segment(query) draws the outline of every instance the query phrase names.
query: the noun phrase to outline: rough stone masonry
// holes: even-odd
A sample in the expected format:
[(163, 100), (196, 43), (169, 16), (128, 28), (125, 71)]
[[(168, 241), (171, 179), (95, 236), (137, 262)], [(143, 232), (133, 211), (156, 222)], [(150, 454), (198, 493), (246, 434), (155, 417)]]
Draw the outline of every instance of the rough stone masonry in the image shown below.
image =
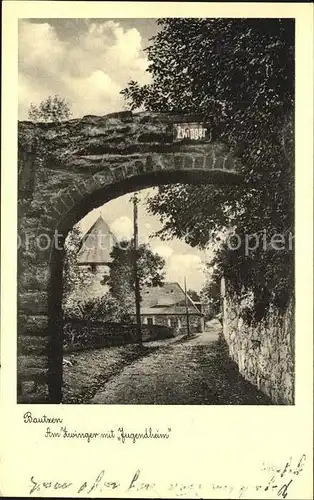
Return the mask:
[(294, 304), (291, 300), (284, 311), (279, 311), (275, 306), (271, 307), (264, 318), (257, 324), (249, 324), (245, 316), (245, 312), (249, 306), (248, 294), (236, 295), (228, 289), (228, 283), (224, 283), (223, 306), (223, 336), (228, 348), (230, 357), (236, 362), (242, 376), (271, 398), (274, 403), (287, 405), (294, 404), (294, 371), (295, 347), (294, 338), (295, 334), (294, 313)]
[[(200, 117), (174, 114), (121, 112), (103, 116), (89, 116), (60, 123), (44, 123), (18, 122), (18, 170), (19, 174), (18, 231), (18, 319), (17, 323), (18, 345), (18, 402), (50, 402), (57, 403), (61, 401), (62, 370), (62, 311), (61, 307), (62, 283), (63, 245), (68, 230), (92, 209), (120, 195), (145, 187), (161, 184), (178, 182), (227, 184), (241, 182), (240, 165), (230, 150), (217, 137), (210, 123), (204, 123)], [(174, 134), (177, 127), (183, 124), (186, 130), (192, 123), (205, 132), (184, 134), (179, 140)]]

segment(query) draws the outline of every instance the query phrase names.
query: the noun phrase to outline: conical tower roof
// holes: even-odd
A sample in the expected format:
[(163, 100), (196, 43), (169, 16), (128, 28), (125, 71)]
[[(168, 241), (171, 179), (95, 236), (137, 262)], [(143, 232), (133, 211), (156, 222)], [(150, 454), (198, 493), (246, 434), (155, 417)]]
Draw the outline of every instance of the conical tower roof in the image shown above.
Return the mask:
[(117, 240), (111, 231), (108, 225), (100, 214), (95, 222), (87, 232), (82, 239), (80, 249), (77, 256), (78, 264), (81, 265), (107, 265), (111, 263), (112, 259), (110, 256), (111, 251)]

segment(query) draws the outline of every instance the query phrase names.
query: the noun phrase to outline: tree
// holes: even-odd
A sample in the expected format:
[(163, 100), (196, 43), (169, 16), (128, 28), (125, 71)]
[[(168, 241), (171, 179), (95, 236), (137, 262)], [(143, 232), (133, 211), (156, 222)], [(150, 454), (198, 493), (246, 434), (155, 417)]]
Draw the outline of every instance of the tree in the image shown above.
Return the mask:
[[(125, 240), (114, 245), (111, 253), (112, 261), (110, 268), (109, 280), (105, 280), (109, 286), (110, 294), (128, 307), (133, 309), (134, 303), (134, 244), (133, 240), (129, 241)], [(160, 256), (152, 251), (146, 243), (138, 246), (138, 275), (141, 289), (144, 286), (153, 286), (162, 285), (164, 278), (164, 272), (165, 260)]]
[(190, 112), (200, 114), (206, 122), (211, 123), (213, 137), (224, 142), (241, 161), (243, 178), (242, 186), (200, 186), (178, 185), (160, 187), (156, 196), (148, 200), (148, 210), (161, 218), (163, 228), (158, 235), (162, 237), (176, 236), (195, 246), (206, 247), (211, 236), (216, 241), (221, 231), (231, 228), (243, 244), (237, 250), (226, 244), (220, 245), (215, 265), (238, 292), (244, 287), (253, 289), (258, 304), (263, 303), (265, 313), (270, 302), (284, 308), (293, 294), (294, 252), (289, 244), (279, 251), (271, 245), (257, 247), (247, 252), (243, 242), (252, 234), (260, 241), (266, 231), (268, 243), (277, 233), (288, 241), (294, 230), (294, 171), (293, 148), (294, 76), (294, 21), (286, 19), (158, 19), (161, 29), (147, 50), (150, 63), (148, 69), (152, 76), (152, 84), (141, 86), (132, 80), (122, 92), (130, 109), (141, 107), (154, 111)]
[[(29, 119), (35, 122), (52, 123), (55, 125), (55, 130), (57, 134), (60, 133), (60, 126), (62, 122), (69, 119), (72, 114), (70, 109), (70, 105), (66, 98), (63, 98), (57, 94), (53, 96), (49, 96), (37, 105), (31, 103), (28, 112)], [(33, 128), (33, 140), (36, 165), (36, 175), (44, 182), (48, 175), (46, 165), (52, 162), (61, 161), (59, 154), (54, 145), (47, 134), (46, 128), (39, 125)], [(73, 139), (71, 129), (69, 126), (62, 130), (62, 136), (69, 144), (73, 143)]]
[(68, 235), (65, 245), (65, 254), (63, 270), (63, 297), (64, 307), (67, 311), (72, 309), (77, 299), (77, 291), (79, 290), (81, 298), (83, 299), (82, 292), (86, 291), (89, 285), (92, 283), (93, 275), (83, 266), (78, 265), (77, 256), (83, 235), (80, 229), (76, 225)]
[(103, 296), (90, 298), (83, 300), (76, 300), (71, 310), (71, 318), (81, 319), (94, 321), (115, 322), (121, 322), (130, 321), (132, 310), (128, 309), (125, 309), (118, 299), (111, 296), (111, 294), (107, 292)]
[(194, 290), (190, 289), (188, 291), (187, 289), (187, 294), (194, 302), (198, 302), (200, 301), (200, 297), (198, 293)]
[(69, 119), (71, 115), (70, 105), (68, 101), (57, 94), (53, 96), (49, 96), (45, 99), (38, 105), (31, 103), (29, 108), (28, 115), (30, 120), (37, 122), (49, 122), (58, 123)]
[(208, 272), (206, 281), (200, 293), (201, 299), (203, 306), (203, 311), (206, 317), (210, 319), (218, 314), (221, 310), (221, 298), (220, 279), (220, 275), (210, 265), (207, 270)]

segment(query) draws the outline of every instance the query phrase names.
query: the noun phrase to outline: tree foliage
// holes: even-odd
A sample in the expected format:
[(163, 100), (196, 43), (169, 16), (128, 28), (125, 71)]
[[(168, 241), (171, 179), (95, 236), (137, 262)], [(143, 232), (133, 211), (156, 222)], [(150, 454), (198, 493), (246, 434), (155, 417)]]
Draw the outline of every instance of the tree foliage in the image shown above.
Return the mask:
[[(121, 302), (134, 309), (134, 263), (135, 253), (133, 240), (129, 241), (125, 240), (118, 243), (114, 246), (111, 253), (112, 261), (110, 268), (109, 278), (107, 282), (111, 294)], [(160, 256), (152, 251), (146, 243), (138, 246), (137, 255), (137, 260), (138, 276), (140, 284), (140, 289), (144, 286), (154, 286), (161, 285), (164, 280), (164, 272), (165, 260)]]
[(82, 292), (84, 292), (92, 282), (93, 276), (85, 266), (80, 266), (77, 261), (77, 253), (78, 253), (83, 235), (80, 229), (76, 225), (68, 235), (65, 246), (65, 254), (63, 270), (63, 293), (64, 303), (66, 304), (69, 299), (78, 289)]
[[(294, 231), (294, 148), (293, 144), (294, 86), (294, 21), (289, 19), (184, 19), (159, 19), (160, 31), (147, 49), (152, 83), (142, 86), (132, 80), (122, 92), (131, 110), (140, 107), (153, 111), (190, 112), (200, 114), (206, 122), (211, 123), (214, 138), (226, 144), (241, 161), (243, 180), (240, 186), (227, 186), (205, 185), (201, 186), (177, 185), (160, 187), (157, 194), (147, 202), (150, 212), (160, 217), (163, 227), (159, 235), (164, 238), (174, 236), (184, 238), (191, 245), (205, 247), (210, 238), (216, 239), (223, 230), (232, 228), (242, 243), (239, 249), (232, 249), (222, 242), (216, 255), (215, 266), (239, 292), (243, 287), (253, 289), (257, 301), (256, 309), (265, 311), (271, 302), (284, 308), (293, 291), (293, 247), (289, 243)], [(268, 245), (259, 245), (248, 252), (245, 247), (245, 240), (255, 234), (260, 241), (266, 232)], [(285, 247), (279, 250), (270, 244), (275, 233), (285, 238)]]
[[(217, 315), (221, 312), (221, 299), (220, 276), (214, 269), (214, 272), (210, 272), (210, 276), (206, 281), (200, 293), (201, 299), (203, 306), (203, 311), (206, 319), (210, 319)], [(209, 267), (209, 271), (213, 271), (213, 267)]]
[(132, 310), (126, 309), (122, 303), (116, 298), (111, 296), (108, 292), (103, 295), (104, 296), (88, 298), (85, 300), (76, 300), (70, 310), (70, 315), (71, 319), (81, 319), (93, 321), (114, 322), (123, 322), (130, 321)]
[(188, 291), (187, 289), (187, 294), (194, 302), (198, 302), (200, 301), (200, 297), (198, 293), (194, 290), (193, 289), (189, 289)]
[[(129, 321), (134, 311), (134, 240), (118, 242), (114, 245), (111, 253), (112, 261), (109, 276), (104, 275), (102, 283), (108, 285), (109, 291), (101, 297), (89, 297), (89, 291), (95, 277), (85, 266), (80, 266), (77, 261), (77, 255), (83, 235), (78, 227), (74, 227), (67, 237), (63, 274), (63, 307), (65, 316), (80, 319), (101, 320), (109, 322), (119, 322)], [(163, 258), (153, 252), (146, 243), (138, 246), (138, 275), (140, 283), (140, 287), (161, 285), (164, 280), (164, 270), (165, 262)]]
[(29, 119), (35, 122), (49, 122), (58, 123), (69, 119), (71, 115), (71, 111), (69, 102), (64, 98), (57, 94), (53, 96), (49, 96), (37, 105), (31, 103), (28, 111), (28, 115)]
[(77, 261), (77, 254), (80, 247), (83, 235), (80, 229), (76, 226), (69, 234), (66, 241), (66, 248), (63, 271), (63, 308), (65, 317), (69, 318), (105, 321), (110, 322), (118, 322), (130, 320), (131, 311), (129, 305), (122, 301), (120, 301), (118, 296), (113, 296), (108, 292), (100, 297), (90, 297), (90, 287), (93, 283), (95, 279), (95, 275), (85, 266), (79, 265)]

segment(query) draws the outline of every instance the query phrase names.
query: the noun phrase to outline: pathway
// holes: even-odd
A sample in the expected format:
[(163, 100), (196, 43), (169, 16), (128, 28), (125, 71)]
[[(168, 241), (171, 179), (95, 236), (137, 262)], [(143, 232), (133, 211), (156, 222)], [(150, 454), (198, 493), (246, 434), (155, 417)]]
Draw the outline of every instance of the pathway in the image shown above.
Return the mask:
[[(210, 328), (205, 332), (190, 339), (179, 339), (175, 342), (169, 342), (162, 347), (160, 342), (156, 343), (159, 347), (150, 354), (128, 365), (112, 378), (95, 394), (89, 403), (104, 404), (154, 404), (163, 405), (174, 404), (181, 405), (186, 404), (237, 405), (254, 405), (271, 404), (268, 398), (248, 382), (239, 374), (236, 366), (228, 357), (224, 348), (218, 340), (220, 325), (217, 321), (211, 324)], [(155, 343), (149, 342), (150, 347)]]

